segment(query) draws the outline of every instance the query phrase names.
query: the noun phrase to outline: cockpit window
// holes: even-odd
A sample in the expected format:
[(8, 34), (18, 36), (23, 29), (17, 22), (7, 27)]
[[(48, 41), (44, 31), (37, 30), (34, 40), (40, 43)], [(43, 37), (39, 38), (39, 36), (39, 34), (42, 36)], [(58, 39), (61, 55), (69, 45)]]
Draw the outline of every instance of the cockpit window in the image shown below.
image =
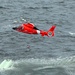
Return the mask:
[(25, 28), (21, 26), (18, 27), (19, 30), (23, 30)]

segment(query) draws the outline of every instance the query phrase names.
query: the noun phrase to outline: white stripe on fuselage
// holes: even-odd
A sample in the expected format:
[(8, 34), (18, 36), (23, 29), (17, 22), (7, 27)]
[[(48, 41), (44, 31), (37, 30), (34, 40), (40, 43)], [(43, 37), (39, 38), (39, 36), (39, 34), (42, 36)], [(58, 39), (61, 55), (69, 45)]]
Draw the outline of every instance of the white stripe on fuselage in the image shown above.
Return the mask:
[(37, 30), (37, 33), (40, 34), (40, 32), (41, 31)]

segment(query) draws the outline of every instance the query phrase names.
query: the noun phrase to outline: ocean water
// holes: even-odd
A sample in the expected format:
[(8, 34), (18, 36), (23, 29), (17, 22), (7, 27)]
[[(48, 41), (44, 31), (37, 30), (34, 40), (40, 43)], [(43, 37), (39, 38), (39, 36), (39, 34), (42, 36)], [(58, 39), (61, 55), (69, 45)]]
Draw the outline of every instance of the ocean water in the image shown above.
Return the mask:
[[(75, 0), (0, 0), (0, 75), (75, 75), (75, 24)], [(31, 35), (17, 32), (13, 30), (12, 31), (12, 27), (18, 26), (26, 22), (26, 21), (34, 23), (37, 28), (44, 30), (48, 30), (52, 25), (56, 24), (55, 35), (53, 38), (45, 37), (41, 37), (41, 35)]]

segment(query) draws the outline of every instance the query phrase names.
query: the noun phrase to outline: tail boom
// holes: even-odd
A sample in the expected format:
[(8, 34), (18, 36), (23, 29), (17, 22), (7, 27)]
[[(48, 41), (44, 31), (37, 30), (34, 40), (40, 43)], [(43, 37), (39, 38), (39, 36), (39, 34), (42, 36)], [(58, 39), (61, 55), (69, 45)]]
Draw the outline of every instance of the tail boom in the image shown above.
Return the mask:
[(54, 31), (56, 27), (54, 24), (48, 31), (45, 31), (41, 30), (40, 32), (41, 36), (45, 36), (52, 37), (54, 36)]

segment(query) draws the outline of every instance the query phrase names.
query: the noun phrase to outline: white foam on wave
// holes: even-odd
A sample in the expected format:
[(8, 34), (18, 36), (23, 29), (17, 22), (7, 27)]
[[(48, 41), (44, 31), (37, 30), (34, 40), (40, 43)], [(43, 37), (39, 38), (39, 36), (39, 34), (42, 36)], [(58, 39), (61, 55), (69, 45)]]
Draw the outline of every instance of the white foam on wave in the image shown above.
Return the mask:
[(0, 63), (0, 70), (5, 70), (12, 69), (13, 63), (13, 61), (8, 59), (7, 61), (6, 59)]
[(69, 32), (70, 35), (75, 36), (75, 33)]

